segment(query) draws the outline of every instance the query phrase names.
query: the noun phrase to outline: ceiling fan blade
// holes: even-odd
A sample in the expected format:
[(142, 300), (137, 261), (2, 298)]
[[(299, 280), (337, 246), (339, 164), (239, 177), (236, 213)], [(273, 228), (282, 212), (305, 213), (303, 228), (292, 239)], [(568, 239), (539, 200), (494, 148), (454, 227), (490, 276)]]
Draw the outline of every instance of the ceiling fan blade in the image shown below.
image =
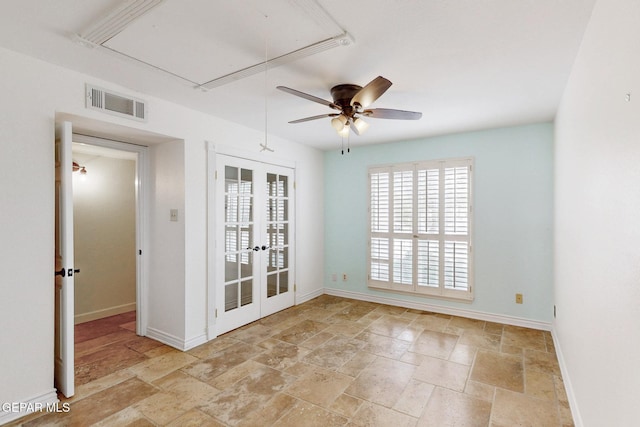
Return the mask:
[(329, 101), (323, 99), (297, 90), (282, 86), (277, 86), (277, 89), (302, 98), (324, 105), (328, 106), (334, 109), (341, 110), (341, 108), (335, 104)]
[(376, 109), (370, 109), (364, 111), (360, 114), (366, 117), (385, 119), (410, 120), (417, 120), (422, 117), (422, 113), (420, 112), (405, 111), (403, 110), (389, 109), (380, 108)]
[(299, 119), (292, 121), (287, 122), (290, 124), (292, 124), (298, 123), (315, 120), (328, 117), (335, 117), (341, 115), (337, 113), (329, 113), (331, 114), (326, 114), (308, 117), (306, 118)]
[(357, 92), (353, 97), (351, 101), (351, 105), (359, 104), (362, 108), (366, 108), (387, 91), (392, 84), (390, 81), (381, 76), (378, 76)]

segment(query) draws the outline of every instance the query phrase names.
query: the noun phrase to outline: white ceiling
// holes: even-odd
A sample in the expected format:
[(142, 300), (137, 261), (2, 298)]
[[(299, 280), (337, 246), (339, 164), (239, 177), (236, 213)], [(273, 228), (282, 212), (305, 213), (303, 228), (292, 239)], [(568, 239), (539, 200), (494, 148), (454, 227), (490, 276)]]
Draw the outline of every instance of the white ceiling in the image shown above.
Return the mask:
[[(3, 0), (0, 6), (0, 45), (47, 61), (264, 131), (266, 111), (268, 133), (322, 149), (338, 148), (341, 140), (326, 119), (288, 125), (288, 121), (331, 112), (330, 108), (274, 89), (280, 84), (330, 101), (330, 87), (343, 83), (364, 85), (380, 74), (395, 84), (371, 106), (423, 112), (421, 121), (367, 119), (371, 126), (363, 136), (351, 136), (351, 146), (411, 139), (441, 134), (552, 120), (554, 116), (595, 0), (233, 0), (165, 0), (94, 50), (77, 42), (75, 35), (83, 35), (102, 18), (128, 2), (117, 0)], [(263, 71), (205, 91), (198, 88), (201, 84), (343, 33), (345, 30), (354, 42)]]

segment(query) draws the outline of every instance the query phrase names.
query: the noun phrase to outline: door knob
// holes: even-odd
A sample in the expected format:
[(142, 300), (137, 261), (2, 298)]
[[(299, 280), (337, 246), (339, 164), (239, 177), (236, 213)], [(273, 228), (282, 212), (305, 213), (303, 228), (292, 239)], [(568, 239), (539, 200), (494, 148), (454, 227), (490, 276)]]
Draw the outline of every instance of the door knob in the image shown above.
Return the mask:
[(62, 267), (59, 271), (55, 271), (55, 276), (58, 276), (65, 277), (66, 273), (66, 270), (63, 268)]

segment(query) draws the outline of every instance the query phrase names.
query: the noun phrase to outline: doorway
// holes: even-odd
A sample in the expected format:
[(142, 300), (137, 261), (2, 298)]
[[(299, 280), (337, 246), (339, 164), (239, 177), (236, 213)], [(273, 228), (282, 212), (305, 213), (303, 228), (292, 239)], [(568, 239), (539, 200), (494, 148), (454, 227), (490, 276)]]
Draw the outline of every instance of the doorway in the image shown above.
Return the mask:
[(294, 305), (295, 301), (294, 236), (294, 169), (287, 167), (227, 155), (217, 154), (216, 158), (215, 191), (215, 238), (218, 249), (215, 253), (215, 294), (216, 334), (221, 334)]
[[(74, 142), (83, 144), (95, 151), (109, 150), (135, 153), (135, 179), (128, 183), (134, 187), (135, 227), (132, 231), (135, 236), (135, 243), (132, 248), (133, 256), (132, 262), (135, 266), (135, 285), (136, 331), (138, 335), (144, 335), (146, 323), (143, 292), (146, 288), (146, 269), (143, 265), (142, 249), (144, 240), (143, 218), (146, 216), (143, 190), (146, 184), (146, 147), (73, 133), (71, 122), (64, 121), (56, 124), (56, 208), (55, 212), (56, 248), (56, 293), (55, 316), (55, 346), (54, 350), (55, 368), (55, 383), (57, 390), (69, 398), (75, 394), (74, 366), (75, 276), (82, 271), (75, 264), (74, 233), (73, 174), (78, 172), (81, 180), (82, 169), (88, 174), (87, 165), (82, 165), (73, 159), (72, 147)], [(105, 314), (105, 309), (98, 309), (89, 315), (101, 317)]]
[(74, 249), (75, 267), (82, 272), (75, 277), (75, 325), (119, 314), (136, 312), (137, 289), (136, 282), (136, 193), (135, 184), (138, 153), (114, 149), (79, 141), (75, 134), (72, 149), (73, 165)]
[[(75, 180), (82, 181), (82, 174), (74, 178), (74, 191), (82, 184), (87, 184), (92, 178), (90, 171), (93, 163), (94, 178), (101, 173), (102, 185), (91, 189), (84, 188), (90, 198), (84, 202), (94, 203), (102, 197), (101, 191), (111, 193), (100, 201), (103, 205), (100, 215), (104, 218), (110, 218), (118, 207), (130, 211), (124, 215), (128, 219), (119, 219), (111, 226), (114, 233), (120, 226), (127, 229), (119, 234), (134, 233), (126, 239), (125, 247), (121, 247), (124, 237), (118, 238), (111, 236), (105, 238), (105, 245), (110, 246), (109, 251), (127, 251), (121, 261), (128, 264), (126, 268), (119, 263), (101, 262), (96, 275), (103, 273), (107, 275), (112, 274), (109, 270), (114, 269), (122, 270), (119, 277), (134, 281), (134, 288), (126, 291), (131, 297), (129, 301), (123, 300), (109, 304), (109, 308), (99, 308), (95, 314), (95, 319), (134, 310), (136, 314), (136, 334), (146, 335), (145, 305), (146, 275), (145, 259), (142, 255), (146, 236), (145, 229), (146, 207), (145, 196), (147, 177), (147, 146), (87, 135), (73, 132), (72, 153), (89, 161), (78, 166), (88, 167), (85, 182), (78, 182), (77, 188)], [(87, 218), (89, 231), (101, 226), (97, 218)], [(75, 310), (76, 320), (91, 320)], [(106, 256), (98, 250), (93, 249), (96, 256)], [(125, 197), (129, 200), (116, 202), (116, 199)], [(119, 194), (120, 190), (128, 194)], [(74, 200), (74, 212), (77, 205)], [(130, 214), (135, 215), (132, 221)], [(74, 230), (76, 226), (74, 217)]]

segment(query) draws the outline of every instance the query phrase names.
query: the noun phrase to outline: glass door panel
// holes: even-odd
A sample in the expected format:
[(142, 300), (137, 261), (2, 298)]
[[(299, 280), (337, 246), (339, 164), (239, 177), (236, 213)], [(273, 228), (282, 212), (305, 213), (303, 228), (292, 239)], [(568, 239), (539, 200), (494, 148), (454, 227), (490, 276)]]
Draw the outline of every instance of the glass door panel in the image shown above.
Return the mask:
[(253, 199), (252, 195), (253, 189), (253, 171), (247, 169), (226, 165), (225, 170), (225, 175), (224, 179), (226, 192), (225, 197), (225, 299), (224, 308), (225, 312), (253, 303), (252, 281), (253, 273), (253, 255), (250, 247), (253, 233)]

